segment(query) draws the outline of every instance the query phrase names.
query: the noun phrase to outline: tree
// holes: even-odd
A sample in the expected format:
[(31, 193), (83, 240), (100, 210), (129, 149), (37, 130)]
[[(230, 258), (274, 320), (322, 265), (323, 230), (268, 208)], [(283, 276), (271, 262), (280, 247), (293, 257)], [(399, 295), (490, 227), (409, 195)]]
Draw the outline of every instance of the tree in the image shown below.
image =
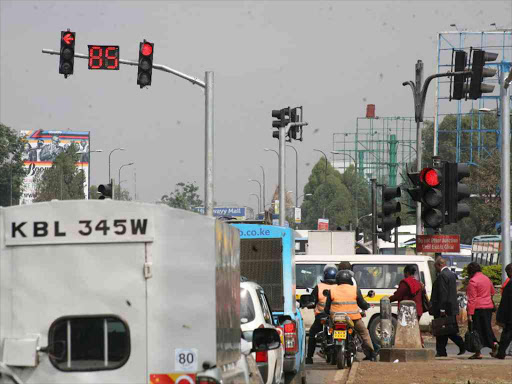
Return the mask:
[(188, 182), (188, 183), (181, 182), (176, 184), (175, 190), (168, 195), (163, 195), (160, 201), (172, 207), (187, 210), (192, 210), (196, 207), (200, 207), (204, 205), (198, 193), (199, 187), (192, 183)]
[[(128, 190), (120, 187), (117, 183), (115, 186), (114, 196), (116, 200), (131, 201), (133, 200)], [(98, 186), (94, 185), (90, 185), (90, 199), (98, 199), (101, 195), (102, 194), (98, 192)], [(118, 196), (122, 196), (119, 199)]]
[(24, 144), (27, 142), (15, 130), (0, 123), (0, 206), (10, 206), (18, 203), (22, 193), (23, 180), (26, 175), (26, 171), (24, 167), (22, 156)]
[(84, 189), (85, 177), (84, 171), (78, 168), (76, 164), (80, 156), (75, 145), (70, 145), (66, 150), (58, 155), (53, 162), (52, 167), (45, 170), (41, 175), (36, 178), (36, 189), (34, 202), (49, 201), (53, 199), (64, 200), (85, 199)]
[[(309, 193), (313, 195), (305, 198), (302, 207), (302, 217), (305, 228), (317, 228), (317, 222), (318, 218), (329, 218), (329, 229), (335, 230), (338, 226), (348, 228), (350, 224), (355, 225), (356, 221), (356, 214), (359, 217), (369, 212), (369, 194), (368, 185), (365, 179), (357, 174), (353, 166), (347, 168), (343, 174), (334, 169), (330, 164), (326, 164), (325, 159), (320, 159), (313, 168), (307, 183), (304, 188), (304, 194)], [(355, 200), (357, 194), (357, 213), (355, 207), (356, 207)]]

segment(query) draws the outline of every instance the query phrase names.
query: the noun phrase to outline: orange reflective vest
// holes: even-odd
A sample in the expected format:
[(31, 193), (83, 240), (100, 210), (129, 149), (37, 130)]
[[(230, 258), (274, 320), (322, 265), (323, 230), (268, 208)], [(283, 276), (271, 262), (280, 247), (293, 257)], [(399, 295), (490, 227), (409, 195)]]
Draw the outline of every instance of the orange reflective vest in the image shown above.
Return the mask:
[(331, 288), (330, 292), (332, 301), (330, 310), (331, 316), (335, 313), (345, 313), (353, 320), (357, 320), (362, 318), (357, 303), (357, 287), (352, 285), (342, 284)]
[(324, 311), (327, 299), (325, 295), (324, 297), (323, 291), (327, 289), (328, 290), (329, 290), (334, 286), (328, 284), (322, 283), (318, 283), (317, 287), (318, 291), (318, 301), (314, 311), (315, 315), (315, 316), (319, 314)]

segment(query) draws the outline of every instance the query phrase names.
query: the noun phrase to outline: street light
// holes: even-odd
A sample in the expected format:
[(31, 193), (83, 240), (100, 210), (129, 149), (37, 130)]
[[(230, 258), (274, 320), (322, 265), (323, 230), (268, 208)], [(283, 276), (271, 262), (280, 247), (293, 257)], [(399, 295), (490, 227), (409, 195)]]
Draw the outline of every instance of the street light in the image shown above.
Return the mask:
[(322, 151), (318, 149), (312, 149), (315, 151), (322, 153), (325, 158), (326, 162), (325, 170), (324, 175), (325, 173), (324, 182), (326, 182), (326, 181), (328, 165), (328, 160), (326, 154)]
[(111, 157), (112, 153), (118, 150), (124, 151), (126, 149), (122, 148), (116, 148), (112, 150), (109, 155), (109, 176), (108, 183), (112, 182), (111, 181)]
[(261, 183), (257, 180), (253, 179), (248, 179), (249, 182), (257, 182), (259, 186), (260, 190), (259, 188), (260, 195), (259, 193), (259, 200), (261, 200), (262, 194), (262, 187)]
[(91, 165), (91, 160), (90, 153), (100, 153), (104, 151), (102, 149), (94, 150), (91, 151), (89, 146), (88, 155), (88, 185), (87, 183), (88, 191), (88, 199), (90, 199), (90, 189), (91, 181), (90, 177)]
[(258, 195), (254, 193), (251, 193), (250, 196), (256, 196), (256, 197), (258, 200), (258, 213), (260, 213), (261, 212), (260, 199)]
[(331, 151), (331, 154), (336, 155), (341, 155), (350, 157), (354, 162), (355, 168), (354, 179), (355, 189), (354, 193), (355, 201), (355, 217), (356, 222), (355, 224), (357, 228), (359, 224), (358, 213), (359, 215), (358, 208), (358, 177), (357, 168), (358, 164), (357, 162), (357, 158), (352, 157), (350, 154), (344, 152), (338, 151)]
[(263, 166), (260, 165), (261, 171), (262, 169), (263, 177), (263, 198), (262, 202), (263, 208), (263, 212), (265, 209), (266, 192), (265, 175), (265, 171), (263, 167)]
[(264, 148), (264, 150), (268, 152), (268, 151), (272, 151), (272, 152), (276, 153), (276, 154), (279, 158), (279, 153), (275, 150), (267, 148)]
[(121, 169), (126, 166), (129, 166), (135, 164), (132, 162), (130, 163), (129, 163), (122, 165), (119, 169), (119, 179), (118, 177), (119, 183), (119, 193), (118, 200), (120, 200), (121, 196), (121, 189), (120, 185), (121, 175)]
[(298, 153), (295, 147), (294, 147), (290, 145), (286, 145), (286, 147), (292, 148), (295, 152), (296, 158), (296, 190), (295, 194), (296, 198), (296, 202), (295, 206), (298, 207)]
[(297, 201), (302, 197), (311, 196), (314, 194), (308, 193), (305, 194), (303, 194), (298, 197)]

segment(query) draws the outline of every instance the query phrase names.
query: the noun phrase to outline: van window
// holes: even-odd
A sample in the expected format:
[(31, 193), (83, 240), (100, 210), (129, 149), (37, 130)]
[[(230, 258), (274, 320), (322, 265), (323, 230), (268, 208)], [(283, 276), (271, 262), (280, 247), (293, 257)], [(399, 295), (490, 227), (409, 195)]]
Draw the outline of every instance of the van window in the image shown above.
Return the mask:
[(57, 319), (51, 326), (49, 332), (49, 345), (52, 351), (49, 355), (51, 363), (58, 369), (62, 371), (86, 371), (109, 370), (117, 369), (124, 365), (130, 356), (130, 336), (127, 324), (119, 318), (114, 316), (68, 316)]
[(298, 289), (313, 288), (319, 283), (323, 276), (323, 270), (326, 264), (296, 264), (296, 288)]
[(244, 288), (241, 288), (240, 295), (240, 319), (243, 324), (251, 322), (255, 319), (255, 311), (251, 296), (248, 290)]
[(431, 278), (432, 284), (433, 284), (436, 279), (437, 275), (437, 272), (434, 265), (435, 264), (433, 260), (428, 260), (428, 266)]
[[(354, 275), (359, 288), (366, 289), (395, 289), (398, 285), (400, 281), (404, 278), (403, 271), (407, 264), (353, 264)], [(416, 264), (416, 266), (417, 272), (420, 270)], [(419, 280), (419, 275), (414, 276)]]

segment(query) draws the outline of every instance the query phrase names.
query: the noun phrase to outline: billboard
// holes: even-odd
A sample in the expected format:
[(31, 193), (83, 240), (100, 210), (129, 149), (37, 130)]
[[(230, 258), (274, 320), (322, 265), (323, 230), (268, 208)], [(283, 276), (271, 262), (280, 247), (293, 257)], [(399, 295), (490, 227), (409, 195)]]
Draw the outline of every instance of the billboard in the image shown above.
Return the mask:
[[(216, 217), (232, 216), (240, 220), (245, 220), (250, 212), (247, 212), (249, 209), (245, 207), (214, 207), (213, 210), (213, 216)], [(195, 207), (194, 210), (200, 214), (204, 215), (204, 207)]]
[(80, 157), (77, 167), (83, 171), (85, 175), (84, 192), (86, 199), (88, 198), (89, 174), (89, 149), (90, 133), (87, 131), (58, 131), (38, 130), (20, 131), (20, 134), (26, 139), (23, 155), (24, 165), (28, 172), (23, 184), (23, 193), (19, 204), (32, 204), (35, 193), (35, 178), (47, 168), (51, 167), (57, 155), (65, 151), (70, 145), (74, 144), (77, 146)]

